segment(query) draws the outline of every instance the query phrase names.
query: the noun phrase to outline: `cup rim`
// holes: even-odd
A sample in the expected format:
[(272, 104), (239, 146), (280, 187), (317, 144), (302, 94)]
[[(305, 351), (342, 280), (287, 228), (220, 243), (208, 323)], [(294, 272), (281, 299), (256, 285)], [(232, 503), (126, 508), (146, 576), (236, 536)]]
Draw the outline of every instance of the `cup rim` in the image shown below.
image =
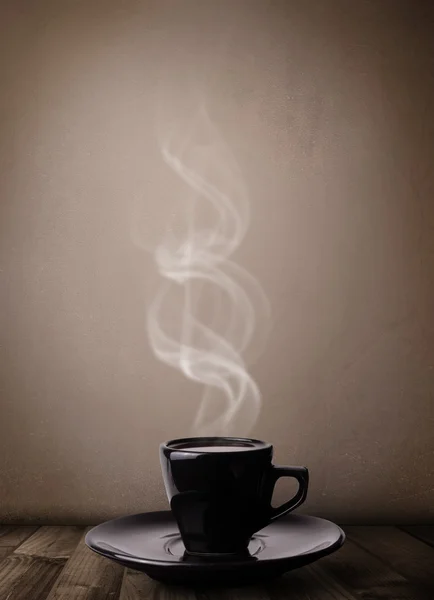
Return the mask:
[[(162, 443), (160, 447), (172, 451), (184, 452), (194, 454), (210, 454), (215, 455), (215, 453), (207, 450), (197, 450), (193, 447), (184, 447), (178, 448), (174, 446), (176, 445), (193, 443), (197, 446), (205, 447), (213, 444), (209, 442), (223, 441), (222, 446), (227, 445), (239, 446), (245, 444), (245, 452), (254, 452), (272, 449), (272, 444), (258, 439), (241, 437), (227, 436), (202, 436), (194, 437), (175, 438)], [(221, 455), (234, 454), (239, 452), (232, 450), (226, 450), (219, 453)], [(226, 444), (223, 442), (230, 442)]]

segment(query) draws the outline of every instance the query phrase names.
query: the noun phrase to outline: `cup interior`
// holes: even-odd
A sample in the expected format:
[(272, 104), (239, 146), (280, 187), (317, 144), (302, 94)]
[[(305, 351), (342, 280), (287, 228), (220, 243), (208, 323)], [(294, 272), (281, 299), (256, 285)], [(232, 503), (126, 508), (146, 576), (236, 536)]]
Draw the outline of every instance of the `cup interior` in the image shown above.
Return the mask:
[(170, 441), (166, 443), (167, 447), (173, 450), (179, 450), (183, 452), (210, 453), (230, 453), (253, 450), (264, 449), (270, 447), (270, 444), (258, 440), (247, 438), (221, 437), (198, 437), (196, 438), (187, 438)]

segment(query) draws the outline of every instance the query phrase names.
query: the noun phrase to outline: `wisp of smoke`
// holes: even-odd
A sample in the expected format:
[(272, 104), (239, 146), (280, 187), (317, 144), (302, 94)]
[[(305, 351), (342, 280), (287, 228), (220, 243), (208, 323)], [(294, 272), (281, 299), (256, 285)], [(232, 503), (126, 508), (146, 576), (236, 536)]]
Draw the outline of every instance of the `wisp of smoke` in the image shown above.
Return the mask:
[[(261, 395), (258, 387), (248, 370), (243, 357), (252, 340), (259, 313), (266, 323), (269, 317), (267, 300), (260, 286), (253, 276), (230, 258), (243, 240), (249, 225), (249, 202), (241, 173), (230, 151), (210, 119), (205, 108), (201, 107), (188, 127), (173, 129), (165, 138), (159, 140), (162, 157), (167, 165), (182, 181), (188, 193), (180, 198), (180, 212), (187, 222), (182, 235), (175, 235), (170, 229), (156, 248), (154, 254), (157, 267), (164, 280), (162, 287), (149, 308), (147, 316), (147, 328), (151, 349), (160, 360), (179, 370), (187, 377), (203, 385), (204, 393), (192, 427), (194, 435), (246, 435), (256, 422), (261, 408)], [(216, 319), (203, 319), (200, 314), (200, 300), (204, 288), (218, 304)], [(175, 298), (182, 298), (175, 306), (176, 332), (170, 330), (164, 316), (168, 305), (174, 306)]]

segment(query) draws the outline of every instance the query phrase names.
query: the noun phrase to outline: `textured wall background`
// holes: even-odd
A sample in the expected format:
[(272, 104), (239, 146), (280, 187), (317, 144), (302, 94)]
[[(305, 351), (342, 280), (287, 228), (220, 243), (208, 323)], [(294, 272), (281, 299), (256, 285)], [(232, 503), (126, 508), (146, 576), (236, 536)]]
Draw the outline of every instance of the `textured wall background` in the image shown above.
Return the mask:
[(277, 462), (309, 465), (313, 482), (305, 511), (353, 522), (433, 520), (434, 514), (434, 208), (433, 204), (434, 90), (433, 10), (428, 2), (409, 0), (208, 1), (4, 0), (1, 4), (0, 64), (1, 272), (0, 521), (91, 522), (125, 513), (166, 507), (157, 454), (158, 442), (187, 432), (199, 402), (200, 389), (152, 357), (144, 329), (145, 309), (159, 282), (151, 256), (131, 243), (131, 223), (138, 217), (156, 239), (180, 184), (164, 165), (154, 139), (156, 90), (163, 75), (181, 106), (191, 73), (205, 90), (210, 114), (236, 155), (250, 192), (253, 223), (236, 259), (259, 278), (273, 306), (273, 328), (264, 353), (251, 368), (263, 392), (263, 409), (253, 435), (274, 442)]

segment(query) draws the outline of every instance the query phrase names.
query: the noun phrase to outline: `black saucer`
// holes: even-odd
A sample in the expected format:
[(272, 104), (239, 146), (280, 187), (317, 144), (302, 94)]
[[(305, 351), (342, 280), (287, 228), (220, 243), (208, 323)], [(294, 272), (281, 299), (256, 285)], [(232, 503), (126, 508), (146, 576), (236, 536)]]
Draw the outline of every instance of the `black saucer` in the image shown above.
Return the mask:
[(345, 541), (345, 534), (339, 527), (330, 521), (308, 516), (292, 515), (276, 521), (253, 536), (249, 548), (249, 556), (235, 558), (201, 558), (184, 555), (184, 546), (181, 540), (177, 526), (170, 511), (163, 511), (123, 517), (98, 525), (88, 532), (85, 540), (88, 547), (94, 551), (125, 566), (147, 573), (151, 578), (167, 583), (190, 585), (232, 585), (247, 584), (276, 577), (287, 571), (303, 566), (337, 550)]

